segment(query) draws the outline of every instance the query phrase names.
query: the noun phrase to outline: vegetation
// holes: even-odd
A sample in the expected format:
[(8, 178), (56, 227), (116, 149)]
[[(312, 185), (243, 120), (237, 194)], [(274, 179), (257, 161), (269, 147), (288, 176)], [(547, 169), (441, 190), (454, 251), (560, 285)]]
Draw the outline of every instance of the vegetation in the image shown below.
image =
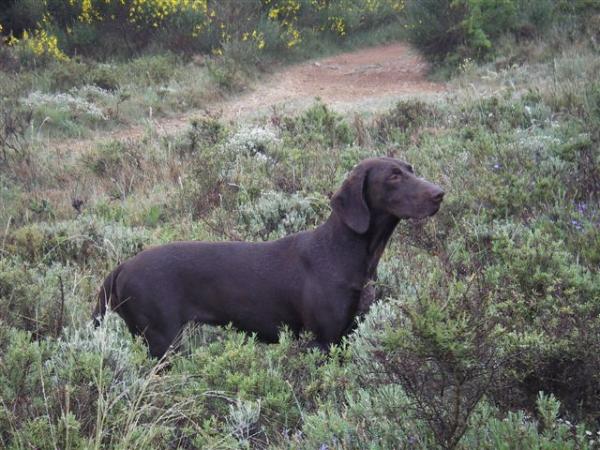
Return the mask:
[(0, 12), (0, 78), (2, 111), (10, 111), (6, 121), (9, 135), (13, 127), (25, 123), (33, 125), (26, 131), (39, 137), (79, 137), (91, 135), (95, 132), (129, 125), (205, 107), (207, 103), (244, 89), (261, 73), (282, 60), (295, 60), (333, 51), (341, 45), (351, 46), (397, 37), (403, 32), (397, 23), (403, 4), (396, 0), (349, 1), (281, 0), (243, 1), (171, 0), (167, 1), (9, 0), (10, 7)]
[[(223, 48), (235, 41), (244, 45), (247, 50), (282, 50), (298, 46), (307, 35), (331, 36), (342, 38), (361, 29), (372, 28), (396, 17), (403, 7), (403, 0), (370, 0), (366, 2), (347, 0), (324, 1), (320, 0), (250, 0), (242, 2), (231, 0), (215, 2), (207, 0), (127, 0), (119, 1), (89, 0), (10, 0), (8, 9), (0, 16), (0, 20), (12, 34), (9, 44), (23, 46), (23, 51), (29, 52), (29, 58), (49, 57), (64, 60), (75, 54), (105, 58), (116, 51), (127, 55), (155, 46), (180, 52), (211, 52), (222, 54)], [(105, 45), (97, 45), (101, 40)]]
[[(299, 114), (271, 114), (233, 124), (212, 113), (197, 113), (183, 133), (161, 135), (151, 121), (143, 135), (121, 140), (99, 139), (83, 146), (76, 138), (132, 122), (150, 108), (156, 116), (198, 108), (212, 98), (215, 85), (224, 93), (247, 77), (236, 72), (251, 63), (227, 56), (233, 47), (223, 42), (224, 56), (211, 56), (200, 65), (181, 53), (161, 49), (125, 61), (82, 58), (65, 44), (75, 37), (57, 37), (57, 48), (69, 59), (29, 65), (18, 61), (21, 42), (2, 51), (0, 122), (0, 448), (104, 448), (455, 448), (596, 449), (600, 440), (600, 98), (598, 36), (580, 24), (598, 20), (593, 4), (574, 2), (582, 8), (569, 23), (552, 19), (534, 35), (520, 38), (511, 15), (509, 29), (484, 30), (491, 46), (478, 66), (456, 47), (446, 50), (457, 62), (447, 95), (431, 100), (405, 99), (389, 110), (366, 114), (341, 114), (320, 101)], [(297, 342), (283, 329), (280, 344), (266, 345), (232, 329), (192, 328), (185, 330), (183, 350), (159, 362), (148, 357), (143, 342), (132, 338), (120, 318), (110, 313), (100, 327), (94, 329), (89, 318), (101, 280), (117, 264), (148, 246), (180, 239), (272, 239), (319, 224), (329, 213), (328, 197), (360, 159), (374, 155), (390, 155), (410, 161), (417, 173), (439, 183), (447, 193), (440, 213), (425, 222), (403, 222), (382, 259), (376, 289), (378, 301), (348, 340), (326, 355), (306, 348), (307, 336)], [(121, 8), (135, 3), (30, 1), (13, 5)], [(520, 2), (449, 2), (450, 7), (479, 5), (482, 21), (487, 7), (512, 5), (518, 18), (528, 11)], [(78, 11), (73, 22), (110, 36), (110, 22), (81, 21)], [(314, 10), (301, 8), (292, 23), (305, 33), (315, 23), (302, 15)], [(60, 16), (55, 10), (45, 26), (21, 25), (23, 29), (50, 31)], [(296, 2), (261, 2), (263, 16), (276, 7)], [(376, 34), (382, 22), (372, 19), (345, 30), (371, 26)], [(325, 2), (331, 8), (351, 3)], [(162, 24), (153, 32), (166, 33)]]
[(509, 34), (519, 41), (525, 41), (535, 38), (547, 38), (557, 32), (569, 34), (572, 39), (574, 31), (595, 34), (598, 28), (596, 13), (600, 12), (600, 3), (595, 0), (577, 0), (573, 1), (553, 0), (419, 0), (406, 0), (406, 12), (410, 31), (409, 36), (413, 43), (432, 59), (445, 61), (455, 65), (466, 59), (484, 59), (494, 55), (499, 39)]

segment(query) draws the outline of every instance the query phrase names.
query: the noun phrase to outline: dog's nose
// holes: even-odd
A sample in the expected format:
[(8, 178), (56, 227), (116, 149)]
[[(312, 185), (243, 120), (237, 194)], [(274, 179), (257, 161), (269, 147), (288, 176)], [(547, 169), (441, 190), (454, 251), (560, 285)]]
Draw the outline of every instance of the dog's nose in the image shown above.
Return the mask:
[(431, 199), (436, 202), (438, 202), (438, 203), (442, 201), (445, 194), (445, 193), (442, 189), (438, 188), (435, 188), (431, 193)]

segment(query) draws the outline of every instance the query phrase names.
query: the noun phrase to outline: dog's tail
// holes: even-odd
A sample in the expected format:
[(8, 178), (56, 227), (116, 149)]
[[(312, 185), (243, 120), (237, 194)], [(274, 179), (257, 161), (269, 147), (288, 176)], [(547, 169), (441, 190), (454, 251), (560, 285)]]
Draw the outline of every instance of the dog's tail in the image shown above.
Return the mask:
[(120, 265), (112, 271), (106, 278), (100, 288), (97, 298), (97, 303), (93, 313), (92, 318), (96, 327), (99, 326), (105, 314), (108, 307), (112, 307), (113, 305), (118, 304), (116, 289), (116, 281), (119, 274), (122, 269), (122, 265)]

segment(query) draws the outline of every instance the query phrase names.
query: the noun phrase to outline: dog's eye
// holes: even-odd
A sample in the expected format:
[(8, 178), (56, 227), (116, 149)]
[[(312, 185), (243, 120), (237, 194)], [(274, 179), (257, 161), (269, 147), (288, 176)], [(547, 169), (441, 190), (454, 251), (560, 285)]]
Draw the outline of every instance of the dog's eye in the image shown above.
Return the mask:
[(394, 172), (387, 178), (391, 181), (395, 181), (400, 180), (403, 176), (404, 175), (400, 172)]

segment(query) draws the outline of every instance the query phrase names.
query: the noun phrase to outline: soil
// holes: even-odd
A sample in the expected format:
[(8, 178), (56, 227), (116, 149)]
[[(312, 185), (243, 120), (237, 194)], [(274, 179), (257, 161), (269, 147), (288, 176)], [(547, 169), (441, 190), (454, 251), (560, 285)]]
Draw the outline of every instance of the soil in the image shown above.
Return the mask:
[(376, 47), (363, 49), (289, 67), (272, 75), (253, 91), (223, 105), (223, 115), (228, 118), (237, 118), (263, 111), (267, 108), (281, 108), (294, 110), (312, 102), (317, 97), (337, 110), (372, 109), (382, 103), (392, 103), (405, 96), (436, 94), (445, 92), (445, 85), (427, 81), (428, 65), (416, 51), (405, 43), (395, 43)]

